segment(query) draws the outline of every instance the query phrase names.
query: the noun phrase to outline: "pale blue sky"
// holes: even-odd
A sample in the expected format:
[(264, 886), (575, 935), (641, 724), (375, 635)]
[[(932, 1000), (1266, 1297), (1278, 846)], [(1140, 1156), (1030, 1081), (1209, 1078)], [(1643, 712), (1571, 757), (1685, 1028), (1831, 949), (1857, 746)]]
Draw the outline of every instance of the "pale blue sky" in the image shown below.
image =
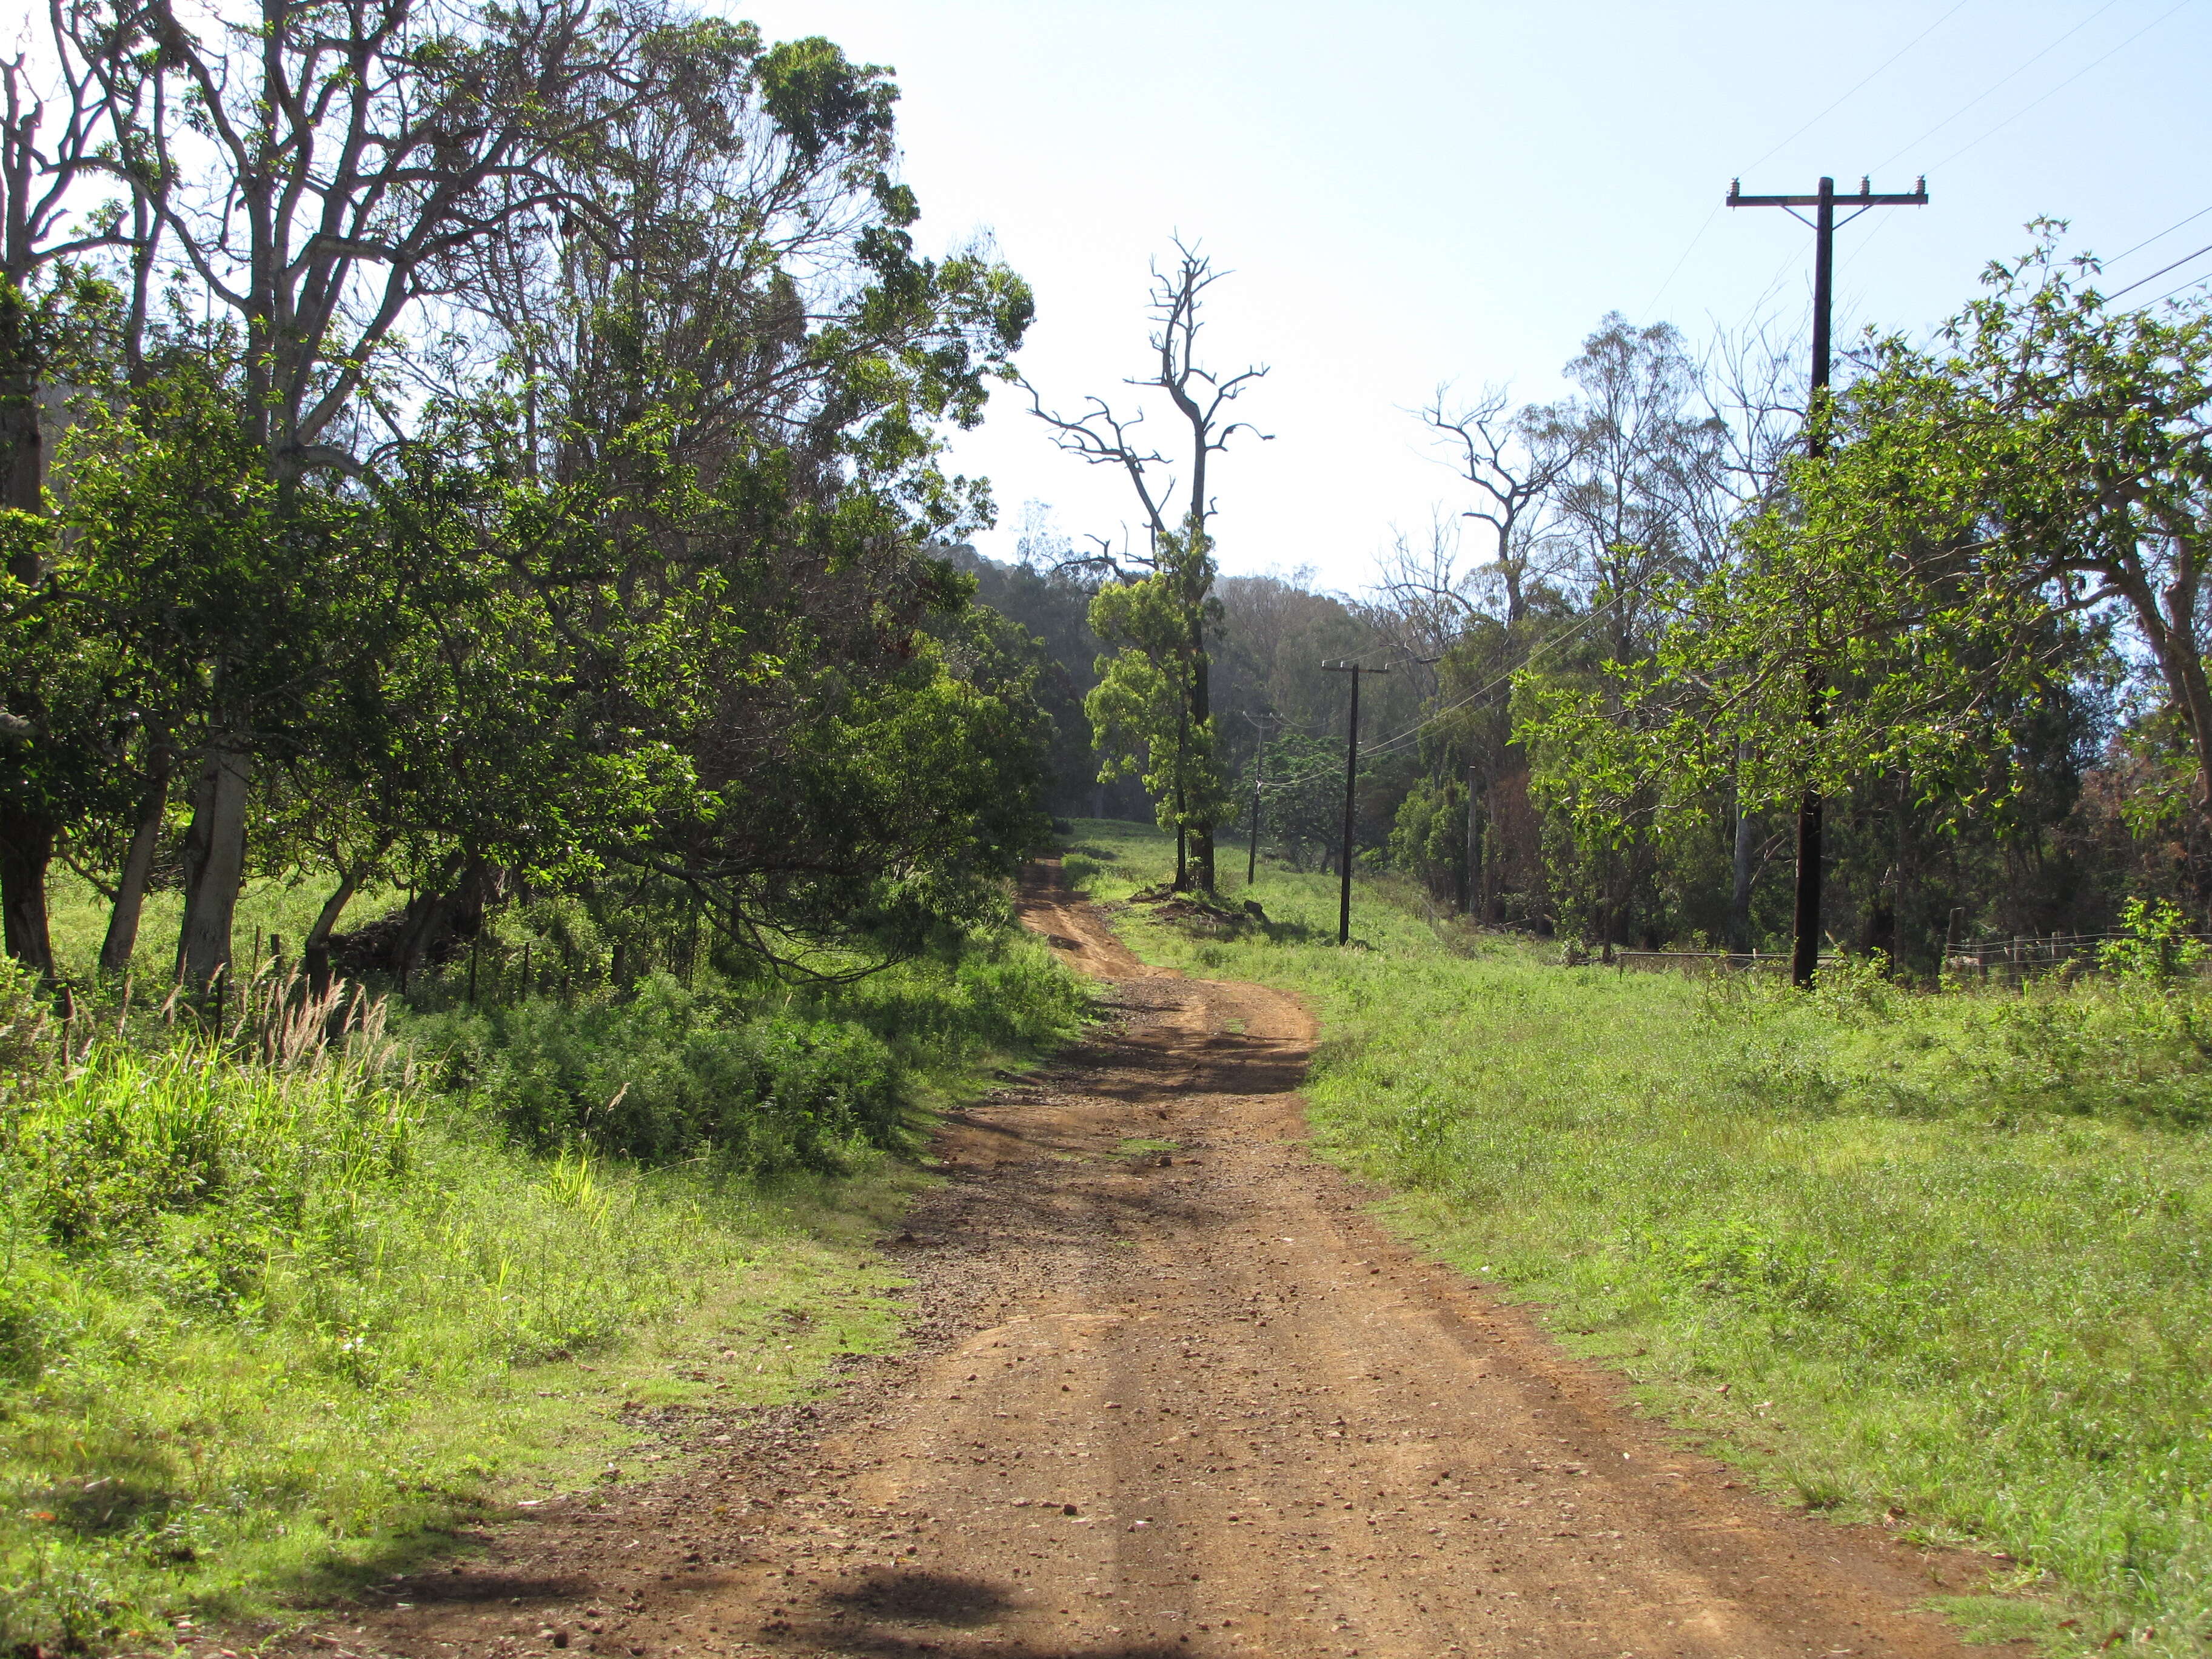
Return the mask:
[[(1873, 212), (1839, 240), (1839, 319), (1920, 331), (1968, 297), (1986, 260), (2024, 246), (2023, 222), (2040, 213), (2070, 219), (2077, 242), (2113, 256), (2212, 204), (2205, 130), (2212, 7), (2204, 0), (1918, 0), (1862, 4), (1322, 5), (1035, 0), (725, 0), (775, 39), (816, 33), (899, 71), (907, 175), (923, 201), (922, 243), (934, 250), (988, 229), (1039, 296), (1024, 372), (1063, 404), (1144, 368), (1146, 262), (1181, 230), (1237, 274), (1215, 291), (1213, 357), (1224, 367), (1264, 360), (1274, 372), (1243, 404), (1274, 441), (1240, 444), (1217, 469), (1221, 562), (1231, 572), (1311, 564), (1327, 586), (1361, 586), (1394, 524), (1417, 529), (1454, 493), (1450, 475), (1421, 459), (1408, 407), (1440, 381), (1510, 380), (1524, 398), (1557, 396), (1559, 368), (1607, 309), (1674, 321), (1698, 341), (1766, 306), (1794, 326), (1808, 301), (1810, 234), (1777, 210), (1714, 210), (1735, 174), (1749, 191), (1809, 191), (1824, 171), (1850, 189), (1870, 170), (1877, 190), (1905, 190), (1925, 170), (1932, 205)], [(1069, 531), (1109, 531), (1132, 517), (1125, 484), (1059, 454), (1012, 392), (1000, 392), (981, 430), (959, 441), (957, 463), (992, 477), (1004, 514), (984, 550), (1008, 555), (1021, 502), (1049, 501)], [(2212, 241), (2211, 213), (2109, 267), (2113, 289)], [(2148, 299), (2212, 266), (2211, 253), (2131, 295)]]

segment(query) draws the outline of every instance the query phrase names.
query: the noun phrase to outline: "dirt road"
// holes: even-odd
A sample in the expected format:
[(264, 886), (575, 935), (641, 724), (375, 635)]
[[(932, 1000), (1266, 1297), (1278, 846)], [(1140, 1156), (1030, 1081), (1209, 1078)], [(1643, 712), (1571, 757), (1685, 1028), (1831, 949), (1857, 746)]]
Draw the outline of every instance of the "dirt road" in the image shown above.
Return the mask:
[(901, 1360), (864, 1366), (835, 1401), (788, 1413), (725, 1449), (695, 1425), (704, 1467), (592, 1511), (577, 1505), (502, 1533), (466, 1566), (392, 1584), (386, 1607), (315, 1638), (325, 1653), (547, 1655), (557, 1645), (629, 1656), (1964, 1656), (1942, 1626), (1912, 1608), (1955, 1564), (1776, 1508), (1626, 1412), (1607, 1378), (1558, 1354), (1519, 1314), (1413, 1258), (1363, 1217), (1358, 1194), (1304, 1152), (1297, 1096), (1314, 1024), (1290, 999), (1250, 986), (1190, 981), (1146, 970), (1046, 866), (1024, 887), (1024, 916), (1084, 971), (1111, 981), (1115, 1019), (1054, 1066), (953, 1117), (940, 1144), (951, 1178), (920, 1204), (896, 1249), (915, 1279), (917, 1347)]

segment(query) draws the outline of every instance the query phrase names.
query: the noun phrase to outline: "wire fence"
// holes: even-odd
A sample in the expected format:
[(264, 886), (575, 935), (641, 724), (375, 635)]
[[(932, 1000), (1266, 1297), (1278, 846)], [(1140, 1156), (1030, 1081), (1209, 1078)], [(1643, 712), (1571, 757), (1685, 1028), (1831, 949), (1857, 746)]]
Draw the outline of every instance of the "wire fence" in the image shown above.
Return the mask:
[[(1611, 963), (1619, 973), (1672, 971), (1698, 974), (1731, 972), (1789, 972), (1794, 957), (1789, 952), (1624, 950), (1617, 949), (1611, 952)], [(1822, 964), (1832, 964), (1838, 959), (1832, 954), (1821, 957)], [(1601, 954), (1591, 959), (1602, 963)]]
[[(2077, 972), (2099, 970), (2107, 944), (2137, 939), (2133, 933), (2106, 932), (2089, 933), (2020, 934), (1951, 944), (1945, 948), (1942, 969), (1948, 978), (1978, 977), (1985, 981), (2012, 983), (2069, 968)], [(1793, 959), (1790, 952), (1633, 950), (1616, 949), (1590, 959), (1613, 966), (1619, 971), (1679, 971), (1697, 974), (1724, 972), (1789, 972)], [(2184, 938), (2212, 949), (2212, 933), (2176, 935), (2176, 942)], [(1833, 966), (1844, 958), (1835, 952), (1823, 952), (1819, 960), (1821, 967)]]

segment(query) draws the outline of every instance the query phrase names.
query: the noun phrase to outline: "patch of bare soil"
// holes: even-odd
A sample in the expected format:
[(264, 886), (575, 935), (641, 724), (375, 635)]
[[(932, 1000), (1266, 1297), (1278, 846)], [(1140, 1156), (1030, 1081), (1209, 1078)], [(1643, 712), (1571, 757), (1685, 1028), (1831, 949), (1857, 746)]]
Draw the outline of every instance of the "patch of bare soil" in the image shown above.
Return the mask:
[(549, 1659), (560, 1648), (646, 1659), (719, 1656), (1961, 1656), (1967, 1650), (1916, 1603), (1972, 1566), (1779, 1508), (1625, 1409), (1616, 1380), (1561, 1355), (1522, 1314), (1410, 1255), (1364, 1217), (1362, 1194), (1304, 1152), (1298, 1087), (1315, 1034), (1311, 1018), (1282, 994), (1146, 970), (1047, 863), (1030, 872), (1022, 914), (1079, 969), (1111, 981), (1112, 1020), (1053, 1066), (949, 1118), (939, 1145), (950, 1178), (921, 1201), (892, 1249), (912, 1272), (915, 1346), (899, 1358), (863, 1363), (828, 1401), (750, 1421), (690, 1418), (670, 1431), (702, 1453), (682, 1475), (502, 1525), (468, 1561), (392, 1583), (377, 1602), (287, 1644), (298, 1653)]

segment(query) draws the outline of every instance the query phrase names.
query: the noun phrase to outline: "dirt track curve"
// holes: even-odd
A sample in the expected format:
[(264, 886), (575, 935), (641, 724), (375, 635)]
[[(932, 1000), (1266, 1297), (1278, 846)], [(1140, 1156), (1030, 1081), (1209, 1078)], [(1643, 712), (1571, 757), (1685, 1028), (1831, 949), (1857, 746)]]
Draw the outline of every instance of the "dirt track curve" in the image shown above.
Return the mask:
[(653, 1659), (736, 1655), (1138, 1659), (1152, 1656), (1710, 1656), (1966, 1655), (1940, 1622), (1912, 1609), (1961, 1563), (1781, 1510), (1625, 1411), (1613, 1381), (1558, 1353), (1522, 1315), (1413, 1257), (1363, 1216), (1359, 1194), (1304, 1153), (1297, 1095), (1315, 1025), (1290, 998), (1251, 986), (1188, 980), (1143, 968), (1048, 863), (1024, 882), (1023, 917), (1084, 972), (1110, 981), (1114, 1018), (1082, 1047), (948, 1121), (939, 1150), (953, 1165), (893, 1245), (915, 1278), (916, 1346), (900, 1359), (863, 1364), (833, 1400), (750, 1423), (685, 1419), (671, 1431), (706, 1454), (687, 1472), (593, 1510), (570, 1504), (499, 1530), (467, 1564), (392, 1583), (377, 1607), (290, 1643), (300, 1651), (520, 1659), (563, 1648)]

